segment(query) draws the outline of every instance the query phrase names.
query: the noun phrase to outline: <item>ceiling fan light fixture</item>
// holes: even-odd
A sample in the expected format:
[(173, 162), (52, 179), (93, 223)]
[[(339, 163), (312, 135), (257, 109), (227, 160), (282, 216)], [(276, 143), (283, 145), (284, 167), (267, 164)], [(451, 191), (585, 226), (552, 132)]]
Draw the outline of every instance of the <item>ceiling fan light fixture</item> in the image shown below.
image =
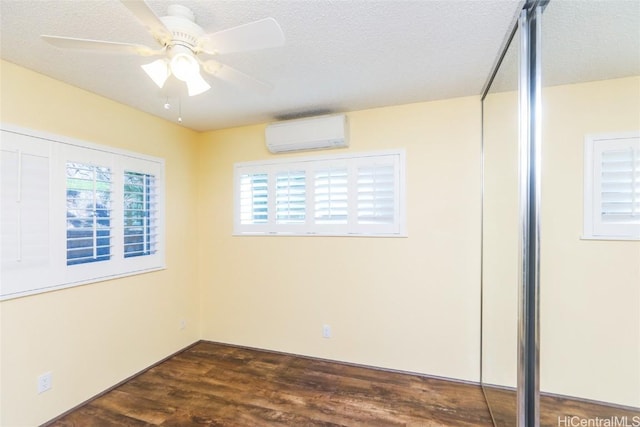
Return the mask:
[[(199, 54), (217, 54), (239, 52), (282, 46), (285, 40), (282, 30), (274, 18), (266, 18), (208, 34), (196, 23), (193, 11), (181, 5), (169, 5), (167, 16), (160, 17), (147, 5), (146, 0), (119, 0), (143, 24), (160, 45), (160, 49), (153, 49), (139, 44), (43, 35), (43, 39), (57, 47), (76, 49), (87, 49), (106, 52), (136, 54), (145, 56), (158, 55), (166, 57), (140, 66), (157, 86), (162, 89), (171, 74), (187, 84), (189, 96), (200, 94), (212, 88), (202, 76), (201, 71), (214, 75), (219, 78), (243, 85), (248, 84), (263, 90), (266, 85), (233, 68), (213, 60), (201, 62)], [(165, 108), (171, 107), (166, 103)]]
[(170, 66), (172, 74), (177, 78), (182, 81), (186, 82), (194, 76), (194, 75), (199, 74), (199, 64), (193, 55), (184, 52), (180, 52), (173, 56), (170, 62)]
[(198, 95), (210, 89), (211, 87), (203, 78), (198, 70), (195, 74), (194, 74), (187, 80), (185, 82), (187, 86), (189, 96), (193, 96)]
[(141, 65), (141, 67), (146, 73), (154, 82), (159, 88), (162, 88), (170, 74), (169, 66), (165, 59), (159, 59), (148, 64)]
[(182, 45), (176, 45), (171, 48), (171, 59), (169, 63), (169, 67), (172, 74), (178, 79), (186, 83), (189, 96), (195, 96), (209, 90), (211, 86), (205, 81), (201, 74), (200, 65), (192, 50), (186, 46)]

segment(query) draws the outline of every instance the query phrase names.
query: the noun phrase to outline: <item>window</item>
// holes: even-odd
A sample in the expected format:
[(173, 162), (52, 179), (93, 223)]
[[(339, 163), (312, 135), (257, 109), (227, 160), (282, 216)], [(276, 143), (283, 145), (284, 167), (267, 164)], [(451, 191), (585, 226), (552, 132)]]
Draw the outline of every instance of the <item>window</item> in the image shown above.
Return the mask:
[(589, 136), (585, 137), (585, 179), (584, 238), (603, 239), (621, 239), (640, 240), (640, 133), (635, 133)]
[(66, 212), (67, 246), (66, 260), (68, 265), (108, 260), (111, 258), (111, 216), (112, 192), (111, 173), (110, 168), (80, 163), (68, 162), (66, 166), (66, 180), (67, 208)]
[(164, 161), (160, 159), (56, 136), (40, 134), (17, 128), (2, 128), (0, 143), (0, 186), (0, 300), (164, 268), (163, 189)]
[(123, 212), (124, 220), (124, 258), (156, 254), (158, 241), (158, 215), (156, 177), (150, 174), (128, 171), (124, 172), (124, 208)]
[(346, 225), (348, 222), (348, 170), (346, 165), (330, 168), (317, 170), (315, 174), (314, 197), (314, 219), (316, 224), (339, 224)]
[(276, 185), (275, 198), (276, 224), (304, 224), (306, 220), (306, 179), (305, 170), (300, 171), (285, 171), (277, 172), (275, 178)]
[(359, 223), (368, 224), (389, 224), (393, 222), (394, 216), (394, 196), (395, 180), (394, 169), (391, 165), (384, 164), (380, 165), (366, 165), (358, 169), (357, 176), (357, 186), (358, 190), (357, 211)]
[(268, 207), (267, 203), (268, 197), (268, 175), (265, 173), (245, 173), (241, 175), (239, 195), (240, 203), (240, 220), (242, 225), (253, 225), (266, 223), (268, 219)]
[(405, 236), (404, 201), (404, 151), (387, 151), (353, 155), (322, 156), (274, 161), (240, 163), (235, 165), (235, 215), (234, 234), (239, 235), (311, 235), (362, 236)]

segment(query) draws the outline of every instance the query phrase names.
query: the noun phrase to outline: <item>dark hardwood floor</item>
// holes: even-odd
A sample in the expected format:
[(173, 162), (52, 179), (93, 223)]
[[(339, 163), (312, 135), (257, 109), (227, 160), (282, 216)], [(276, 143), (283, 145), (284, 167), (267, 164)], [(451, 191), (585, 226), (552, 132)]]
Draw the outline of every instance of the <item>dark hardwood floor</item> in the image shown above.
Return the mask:
[[(469, 426), (480, 427), (493, 425), (483, 393), (479, 385), (393, 372), (208, 342), (200, 342), (47, 425), (56, 427), (163, 426), (236, 426), (240, 427), (293, 426)], [(604, 419), (627, 424), (598, 424), (603, 425), (640, 425), (640, 411), (620, 408), (561, 397), (543, 396), (541, 400), (541, 426), (571, 426), (584, 421)], [(498, 427), (515, 427), (515, 392), (502, 389), (485, 388)]]
[(80, 426), (346, 426), (491, 426), (492, 422), (480, 386), (391, 372), (269, 352), (252, 350), (208, 342), (201, 342), (47, 425), (59, 427)]
[[(603, 404), (595, 402), (558, 396), (541, 394), (540, 401), (540, 426), (544, 427), (599, 426), (612, 426), (629, 427), (640, 426), (640, 409), (626, 408)], [(485, 393), (495, 419), (496, 427), (511, 427), (516, 425), (516, 391), (493, 387), (485, 387)], [(601, 420), (599, 425), (597, 419)]]

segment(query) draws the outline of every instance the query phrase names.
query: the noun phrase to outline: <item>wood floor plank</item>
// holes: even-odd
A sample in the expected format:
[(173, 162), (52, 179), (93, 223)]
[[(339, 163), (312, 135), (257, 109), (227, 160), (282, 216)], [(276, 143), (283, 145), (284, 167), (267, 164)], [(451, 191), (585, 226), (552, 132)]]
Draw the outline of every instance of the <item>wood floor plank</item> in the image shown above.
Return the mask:
[(174, 405), (168, 405), (166, 398), (162, 400), (152, 397), (146, 394), (132, 393), (125, 391), (121, 388), (112, 391), (93, 403), (97, 406), (111, 413), (118, 414), (122, 414), (128, 417), (153, 425), (161, 425), (168, 417), (174, 413), (176, 409)]
[[(118, 426), (239, 426), (331, 426), (395, 427), (400, 426), (423, 427), (480, 427), (493, 425), (481, 388), (476, 385), (381, 370), (309, 358), (207, 342), (201, 342), (137, 376), (113, 390), (48, 424), (55, 427)], [(569, 420), (563, 417), (575, 417), (579, 420), (617, 417), (631, 422), (640, 419), (640, 411), (553, 396), (542, 396), (541, 401), (541, 426), (557, 426), (561, 417), (566, 425)], [(497, 426), (515, 426), (515, 393), (501, 389), (484, 389), (492, 403)]]
[[(540, 399), (540, 427), (547, 427), (593, 425), (598, 425), (596, 419), (605, 420), (612, 420), (607, 424), (601, 420), (600, 425), (612, 425), (627, 426), (640, 425), (640, 409), (627, 408), (595, 402), (550, 395), (542, 393)], [(486, 396), (491, 408), (497, 427), (513, 427), (516, 423), (516, 391), (495, 387), (485, 387)]]
[(480, 386), (313, 359), (206, 342), (201, 342), (47, 425), (58, 427), (83, 426), (260, 426), (413, 426), (418, 427), (441, 426), (491, 426), (491, 420)]
[(99, 426), (117, 426), (140, 427), (147, 427), (152, 426), (152, 424), (133, 418), (127, 416), (123, 414), (114, 412), (110, 410), (105, 410), (98, 405), (96, 406), (91, 402), (83, 406), (81, 410), (74, 411), (53, 424), (58, 427), (76, 427)]

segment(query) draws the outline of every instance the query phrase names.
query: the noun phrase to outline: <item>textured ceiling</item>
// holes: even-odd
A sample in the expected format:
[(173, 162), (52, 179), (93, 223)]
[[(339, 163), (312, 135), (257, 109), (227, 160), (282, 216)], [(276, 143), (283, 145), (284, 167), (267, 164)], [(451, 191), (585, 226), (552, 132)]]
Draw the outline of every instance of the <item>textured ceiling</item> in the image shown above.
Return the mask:
[[(543, 12), (541, 41), (542, 49), (542, 86), (549, 86), (624, 77), (640, 74), (640, 0), (613, 1), (583, 1), (552, 0)], [(516, 45), (510, 47), (491, 90), (496, 91), (515, 90), (518, 84), (517, 75), (518, 66)]]
[[(218, 56), (218, 60), (273, 86), (267, 93), (208, 77), (213, 89), (195, 97), (188, 97), (182, 84), (170, 79), (164, 89), (158, 89), (139, 66), (150, 58), (54, 48), (38, 37), (43, 34), (144, 44), (155, 47), (155, 42), (135, 17), (118, 0), (52, 0), (46, 1), (0, 0), (0, 53), (3, 59), (174, 122), (180, 108), (184, 126), (201, 131), (262, 122), (317, 113), (356, 110), (381, 106), (480, 94), (509, 28), (522, 3), (517, 0), (344, 0), (246, 0), (242, 1), (152, 0), (147, 2), (157, 15), (164, 16), (170, 4), (179, 3), (192, 9), (200, 26), (210, 33), (270, 16), (278, 21), (286, 37), (284, 47)], [(555, 0), (577, 10), (585, 2)], [(167, 99), (172, 106), (168, 111), (163, 108)], [(625, 2), (600, 2), (640, 4), (634, 0)]]

